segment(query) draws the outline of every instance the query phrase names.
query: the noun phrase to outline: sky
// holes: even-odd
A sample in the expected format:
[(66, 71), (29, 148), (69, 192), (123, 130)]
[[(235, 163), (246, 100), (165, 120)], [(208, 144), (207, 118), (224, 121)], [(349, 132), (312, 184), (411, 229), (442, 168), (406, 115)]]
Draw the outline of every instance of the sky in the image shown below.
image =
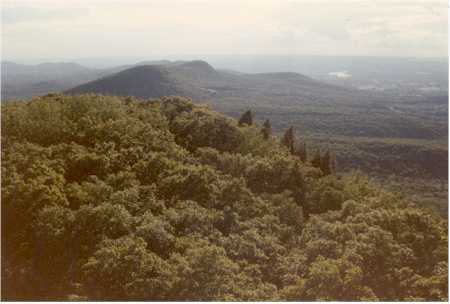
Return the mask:
[(448, 57), (448, 4), (446, 0), (411, 0), (407, 1), (391, 0), (291, 0), (258, 0), (252, 1), (238, 0), (181, 0), (141, 1), (135, 0), (119, 1), (83, 0), (48, 1), (2, 0), (1, 26), (2, 59), (23, 61), (35, 59), (56, 60), (75, 58), (116, 57), (138, 57), (165, 58), (174, 54), (195, 55), (203, 54), (218, 55), (280, 54), (301, 55), (341, 55), (415, 57)]

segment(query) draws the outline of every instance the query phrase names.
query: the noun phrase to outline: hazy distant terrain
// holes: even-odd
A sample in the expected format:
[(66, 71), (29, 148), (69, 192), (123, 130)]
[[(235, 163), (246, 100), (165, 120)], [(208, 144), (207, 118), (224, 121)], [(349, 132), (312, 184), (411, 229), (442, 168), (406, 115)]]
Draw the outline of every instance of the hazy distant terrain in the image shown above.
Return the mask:
[(23, 64), (19, 64), (9, 61), (2, 61), (1, 66), (1, 73), (2, 77), (1, 88), (1, 100), (20, 99), (28, 99), (34, 96), (46, 94), (50, 92), (57, 92), (66, 90), (78, 85), (112, 74), (131, 67), (133, 65), (122, 65), (109, 68), (94, 68), (86, 67), (77, 63), (69, 62), (44, 63), (31, 65)]
[(231, 56), (213, 56), (205, 57), (211, 64), (218, 68), (226, 68), (249, 73), (288, 71), (305, 74), (314, 78), (341, 85), (354, 87), (360, 89), (381, 92), (387, 92), (391, 94), (406, 96), (421, 95), (439, 95), (448, 93), (448, 58), (410, 58), (388, 57), (342, 56), (287, 56), (268, 55), (252, 56)]
[[(66, 91), (70, 93), (81, 93), (92, 92), (125, 95), (133, 95), (144, 98), (181, 94), (200, 102), (223, 104), (222, 99), (226, 98), (226, 104), (232, 106), (264, 105), (295, 106), (301, 104), (314, 104), (318, 101), (322, 104), (339, 104), (352, 102), (356, 103), (359, 96), (363, 102), (368, 102), (367, 94), (318, 81), (301, 74), (288, 72), (247, 74), (215, 69), (205, 61), (175, 62), (167, 64), (143, 64), (109, 76), (79, 86)], [(167, 90), (159, 91), (162, 87), (167, 87)], [(233, 97), (238, 99), (233, 101)]]
[(2, 100), (28, 98), (37, 95), (45, 94), (51, 91), (61, 91), (85, 82), (101, 77), (103, 71), (84, 67), (74, 63), (46, 63), (34, 65), (24, 65), (6, 61), (3, 61), (1, 66), (2, 82), (2, 90), (1, 94)]

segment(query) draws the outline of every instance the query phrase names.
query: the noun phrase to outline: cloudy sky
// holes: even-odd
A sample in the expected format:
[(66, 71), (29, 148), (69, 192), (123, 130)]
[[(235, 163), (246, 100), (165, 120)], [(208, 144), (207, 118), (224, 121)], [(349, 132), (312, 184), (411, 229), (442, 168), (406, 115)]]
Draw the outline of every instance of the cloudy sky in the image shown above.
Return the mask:
[(258, 0), (252, 1), (214, 0), (106, 1), (97, 0), (81, 1), (48, 1), (2, 0), (2, 58), (11, 60), (44, 59), (51, 60), (71, 58), (106, 57), (155, 57), (176, 54), (196, 55), (201, 54), (294, 54), (441, 57), (447, 56), (448, 8), (446, 0), (411, 0), (407, 1), (391, 0), (309, 0)]

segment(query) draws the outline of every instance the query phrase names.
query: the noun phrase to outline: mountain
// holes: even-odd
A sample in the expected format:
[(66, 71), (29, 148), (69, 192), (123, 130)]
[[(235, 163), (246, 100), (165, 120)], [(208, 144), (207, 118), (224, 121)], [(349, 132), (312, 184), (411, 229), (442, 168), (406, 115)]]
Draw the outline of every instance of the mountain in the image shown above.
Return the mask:
[(297, 73), (269, 73), (245, 74), (215, 69), (205, 61), (197, 60), (187, 62), (183, 61), (167, 62), (163, 64), (138, 65), (114, 74), (76, 87), (66, 91), (70, 94), (89, 93), (96, 93), (122, 95), (131, 95), (143, 98), (160, 97), (167, 95), (182, 95), (198, 101), (207, 101), (221, 103), (219, 99), (234, 99), (234, 101), (228, 100), (227, 104), (234, 102), (245, 104), (257, 103), (261, 106), (265, 103), (272, 104), (276, 103), (280, 105), (315, 103), (335, 103), (351, 101), (350, 95), (361, 96), (360, 92), (321, 82)]
[[(2, 100), (28, 98), (35, 95), (42, 95), (52, 92), (66, 91), (71, 94), (88, 92), (121, 95), (131, 95), (145, 98), (152, 97), (160, 97), (166, 95), (183, 95), (201, 101), (208, 101), (213, 102), (221, 98), (229, 99), (227, 103), (249, 104), (256, 103), (260, 105), (267, 104), (294, 105), (319, 102), (324, 103), (348, 103), (361, 93), (315, 80), (298, 73), (266, 73), (248, 74), (225, 70), (217, 70), (203, 60), (187, 61), (177, 61), (161, 60), (139, 62), (133, 65), (126, 65), (105, 69), (91, 69), (75, 63), (46, 63), (35, 65), (24, 65), (6, 61), (2, 62)], [(358, 100), (367, 100), (366, 96)]]
[(91, 93), (111, 94), (116, 95), (125, 96), (129, 95), (143, 98), (160, 97), (170, 95), (178, 95), (190, 97), (196, 99), (207, 98), (209, 92), (197, 84), (210, 77), (217, 77), (217, 72), (210, 65), (205, 62), (160, 62), (152, 63), (144, 62), (114, 74), (89, 82), (65, 91), (70, 94)]
[(101, 70), (93, 69), (88, 68), (75, 63), (45, 63), (34, 65), (29, 65), (19, 64), (4, 60), (1, 64), (2, 84), (1, 83), (2, 92), (1, 96), (3, 100), (28, 98), (35, 95), (45, 94), (52, 91), (61, 91), (88, 81), (95, 79), (104, 75), (105, 71)]
[(163, 67), (146, 65), (131, 68), (104, 78), (87, 83), (66, 91), (70, 94), (76, 94), (88, 92), (91, 93), (111, 94), (120, 95), (131, 95), (144, 98), (147, 97), (156, 97), (168, 95), (187, 95), (187, 92), (184, 92), (183, 88), (172, 79), (167, 70)]
[(139, 65), (150, 64), (167, 64), (171, 62), (164, 59), (160, 61), (154, 61), (140, 62), (134, 65), (124, 65), (111, 68), (99, 69), (89, 68), (79, 64), (71, 62), (50, 62), (33, 65), (19, 64), (9, 61), (2, 61), (1, 66), (2, 83), (1, 86), (1, 98), (3, 101), (13, 99), (27, 99), (37, 95), (43, 95), (52, 92), (60, 92), (74, 87)]

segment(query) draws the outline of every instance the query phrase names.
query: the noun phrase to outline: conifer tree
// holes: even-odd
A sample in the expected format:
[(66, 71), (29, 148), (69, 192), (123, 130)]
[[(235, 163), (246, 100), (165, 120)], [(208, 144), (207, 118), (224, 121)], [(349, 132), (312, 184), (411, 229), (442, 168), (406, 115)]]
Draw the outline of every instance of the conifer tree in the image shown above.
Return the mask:
[(306, 144), (304, 141), (302, 144), (298, 146), (295, 152), (295, 154), (299, 157), (302, 162), (306, 162), (307, 160), (307, 153)]
[(331, 151), (327, 150), (326, 151), (322, 157), (320, 159), (320, 168), (324, 175), (328, 175), (332, 174), (330, 164), (331, 166), (331, 159), (330, 152)]
[(307, 151), (306, 144), (304, 141), (303, 144), (302, 149), (303, 157), (302, 161), (305, 162), (307, 161), (308, 157)]
[(253, 115), (251, 111), (249, 110), (244, 113), (243, 113), (238, 122), (239, 126), (243, 126), (244, 124), (249, 125), (249, 126), (253, 124)]
[(267, 119), (264, 123), (261, 131), (264, 139), (267, 140), (269, 139), (272, 134), (272, 129), (270, 121)]
[(292, 189), (294, 198), (297, 204), (302, 205), (304, 201), (305, 195), (305, 181), (300, 166), (298, 162), (296, 162), (290, 176), (289, 184), (288, 186)]
[(287, 147), (291, 154), (294, 154), (295, 150), (294, 147), (295, 141), (294, 130), (292, 126), (284, 133), (283, 139), (282, 137), (282, 144)]
[(314, 167), (319, 168), (321, 168), (321, 156), (320, 151), (318, 148), (315, 153), (313, 159), (312, 157), (311, 163)]
[(330, 169), (332, 174), (336, 173), (337, 163), (336, 157), (334, 153), (331, 153), (330, 158)]

